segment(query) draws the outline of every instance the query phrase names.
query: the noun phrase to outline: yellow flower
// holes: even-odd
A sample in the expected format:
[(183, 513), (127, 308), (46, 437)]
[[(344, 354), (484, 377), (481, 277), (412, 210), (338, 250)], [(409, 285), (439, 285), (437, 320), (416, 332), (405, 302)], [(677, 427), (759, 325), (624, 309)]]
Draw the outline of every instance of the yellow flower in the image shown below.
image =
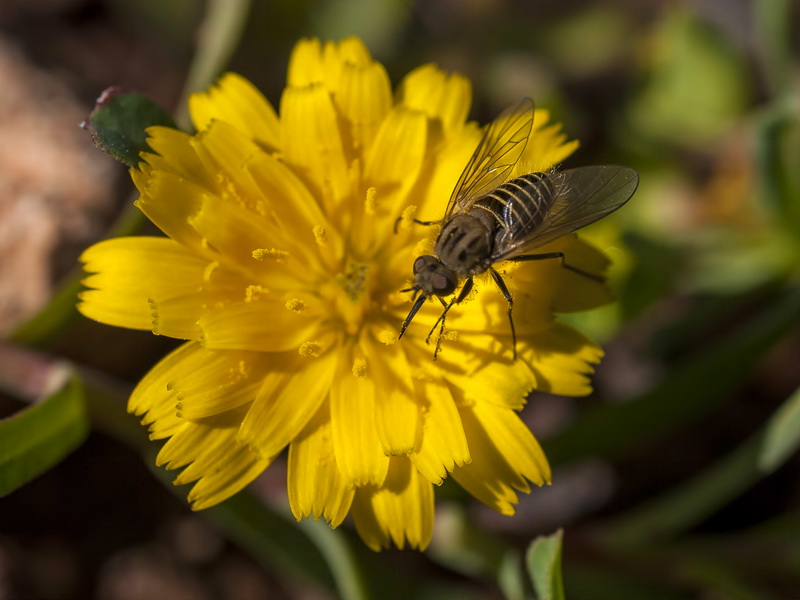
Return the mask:
[[(133, 392), (129, 406), (156, 439), (168, 438), (156, 461), (170, 469), (183, 468), (175, 484), (195, 482), (188, 499), (196, 510), (227, 499), (252, 481), (288, 446), (288, 495), (295, 518), (323, 517), (335, 528), (350, 513), (361, 537), (373, 550), (393, 544), (424, 548), (430, 541), (434, 516), (434, 487), (450, 474), (472, 495), (503, 514), (513, 514), (518, 492), (550, 482), (549, 465), (535, 438), (517, 414), (532, 389), (572, 396), (590, 392), (588, 377), (602, 352), (579, 333), (556, 322), (552, 313), (583, 310), (610, 300), (605, 286), (562, 268), (557, 260), (498, 265), (515, 299), (518, 359), (514, 362), (505, 301), (492, 281), (479, 276), (470, 297), (451, 311), (438, 361), (425, 339), (442, 308), (438, 302), (427, 302), (399, 342), (399, 328), (412, 302), (408, 289), (414, 258), (431, 245), (436, 229), (413, 224), (411, 218), (439, 220), (455, 183), (480, 138), (480, 127), (466, 121), (472, 94), (468, 80), (427, 65), (410, 72), (393, 95), (388, 76), (357, 38), (333, 44), (304, 39), (293, 50), (279, 117), (264, 97), (244, 78), (227, 73), (213, 89), (190, 98), (195, 135), (157, 126), (148, 130), (151, 149), (131, 175), (141, 195), (136, 204), (168, 237), (127, 237), (100, 242), (82, 254), (87, 276), (79, 310), (100, 322), (188, 340), (154, 367)], [(576, 146), (539, 110), (523, 162), (531, 170), (544, 170), (564, 159)], [(600, 274), (606, 266), (604, 256), (569, 235), (542, 250), (563, 250), (575, 267)], [(407, 215), (395, 234), (397, 217)]]

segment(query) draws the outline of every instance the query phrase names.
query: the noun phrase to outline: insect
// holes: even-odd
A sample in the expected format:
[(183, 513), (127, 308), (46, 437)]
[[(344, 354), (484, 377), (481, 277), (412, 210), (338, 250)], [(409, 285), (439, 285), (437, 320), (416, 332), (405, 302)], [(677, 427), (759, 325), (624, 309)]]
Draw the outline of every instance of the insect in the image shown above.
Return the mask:
[[(439, 325), (439, 333), (434, 354), (434, 361), (439, 353), (447, 314), (454, 305), (463, 302), (472, 289), (474, 276), (488, 271), (508, 304), (508, 317), (512, 336), (513, 358), (516, 359), (516, 334), (512, 315), (513, 299), (502, 277), (493, 265), (506, 260), (514, 262), (559, 259), (564, 268), (599, 281), (604, 279), (567, 264), (563, 252), (530, 253), (535, 249), (600, 219), (621, 207), (633, 196), (638, 184), (638, 174), (632, 169), (621, 166), (589, 166), (567, 170), (530, 173), (508, 180), (524, 151), (531, 133), (534, 114), (534, 102), (527, 98), (505, 110), (485, 131), (476, 149), (454, 188), (442, 219), (438, 221), (414, 221), (423, 225), (442, 225), (431, 255), (418, 256), (413, 265), (414, 284), (404, 291), (414, 291), (414, 304), (401, 326), (400, 339), (426, 299), (437, 297), (444, 308), (427, 337), (427, 342)], [(447, 303), (443, 298), (451, 295), (452, 299)], [(454, 294), (463, 280), (461, 290)]]

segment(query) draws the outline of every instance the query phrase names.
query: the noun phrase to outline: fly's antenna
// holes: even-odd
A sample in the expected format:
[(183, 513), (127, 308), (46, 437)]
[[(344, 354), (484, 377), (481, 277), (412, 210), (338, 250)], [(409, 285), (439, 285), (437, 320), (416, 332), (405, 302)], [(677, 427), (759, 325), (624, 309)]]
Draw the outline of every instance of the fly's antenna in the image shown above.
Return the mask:
[[(412, 222), (419, 225), (427, 226), (438, 225), (443, 222), (440, 220), (436, 220), (424, 221), (417, 219), (412, 219)], [(395, 221), (393, 227), (393, 231), (396, 235), (398, 232), (400, 222), (405, 218), (401, 215)]]

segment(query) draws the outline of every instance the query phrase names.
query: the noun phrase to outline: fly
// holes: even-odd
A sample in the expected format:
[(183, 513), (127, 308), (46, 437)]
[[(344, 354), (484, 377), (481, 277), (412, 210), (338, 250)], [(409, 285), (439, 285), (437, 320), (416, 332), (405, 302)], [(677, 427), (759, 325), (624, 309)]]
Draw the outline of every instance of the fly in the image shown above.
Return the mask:
[[(638, 174), (632, 169), (621, 166), (590, 166), (561, 171), (531, 173), (508, 180), (524, 151), (531, 133), (534, 116), (534, 102), (526, 98), (505, 111), (487, 128), (470, 160), (455, 186), (442, 219), (438, 221), (416, 222), (425, 225), (442, 224), (431, 255), (418, 256), (413, 265), (414, 284), (406, 290), (415, 292), (415, 301), (401, 327), (400, 338), (426, 300), (436, 296), (444, 308), (425, 341), (440, 327), (433, 359), (439, 354), (447, 314), (454, 305), (462, 302), (472, 290), (474, 276), (488, 271), (508, 304), (508, 317), (512, 336), (513, 358), (516, 359), (516, 334), (512, 315), (513, 299), (502, 277), (493, 265), (506, 260), (514, 262), (560, 259), (563, 267), (595, 280), (604, 279), (566, 264), (563, 252), (530, 253), (535, 249), (598, 220), (621, 207), (633, 196), (638, 184)], [(451, 295), (452, 299), (447, 303), (443, 298)], [(462, 281), (461, 290), (455, 294)]]

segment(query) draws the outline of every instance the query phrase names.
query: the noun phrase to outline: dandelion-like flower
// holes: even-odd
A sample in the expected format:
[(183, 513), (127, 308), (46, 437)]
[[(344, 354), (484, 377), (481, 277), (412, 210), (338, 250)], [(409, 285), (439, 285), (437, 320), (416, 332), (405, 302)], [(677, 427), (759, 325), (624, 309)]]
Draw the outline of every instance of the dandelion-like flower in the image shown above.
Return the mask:
[[(513, 361), (506, 302), (491, 281), (478, 276), (473, 293), (450, 312), (438, 360), (425, 338), (442, 310), (439, 302), (427, 302), (399, 341), (399, 328), (411, 305), (409, 282), (415, 257), (430, 250), (436, 230), (412, 221), (440, 219), (453, 187), (480, 138), (480, 127), (466, 121), (470, 103), (470, 83), (427, 64), (408, 74), (394, 95), (386, 73), (357, 38), (335, 43), (303, 40), (294, 49), (278, 116), (265, 98), (244, 78), (227, 73), (214, 88), (189, 100), (196, 135), (162, 127), (148, 129), (150, 149), (131, 173), (140, 194), (137, 206), (167, 237), (126, 237), (99, 242), (81, 256), (88, 274), (79, 310), (100, 322), (188, 340), (154, 367), (134, 390), (128, 405), (156, 439), (168, 439), (158, 455), (157, 464), (181, 471), (174, 483), (194, 483), (188, 498), (195, 510), (209, 507), (235, 494), (261, 473), (288, 446), (288, 496), (295, 518), (322, 517), (335, 527), (350, 513), (361, 538), (374, 550), (393, 544), (425, 548), (430, 541), (434, 516), (434, 487), (450, 475), (473, 496), (503, 514), (513, 514), (518, 493), (551, 481), (547, 459), (518, 414), (532, 389), (567, 395), (589, 393), (588, 377), (602, 352), (578, 332), (555, 321), (553, 313), (583, 310), (610, 300), (604, 285), (561, 267), (559, 260), (496, 264), (513, 295), (518, 357)], [(539, 110), (522, 162), (528, 171), (544, 171), (562, 160), (577, 147)], [(563, 252), (584, 272), (601, 273), (607, 264), (602, 254), (568, 235), (542, 249)]]

